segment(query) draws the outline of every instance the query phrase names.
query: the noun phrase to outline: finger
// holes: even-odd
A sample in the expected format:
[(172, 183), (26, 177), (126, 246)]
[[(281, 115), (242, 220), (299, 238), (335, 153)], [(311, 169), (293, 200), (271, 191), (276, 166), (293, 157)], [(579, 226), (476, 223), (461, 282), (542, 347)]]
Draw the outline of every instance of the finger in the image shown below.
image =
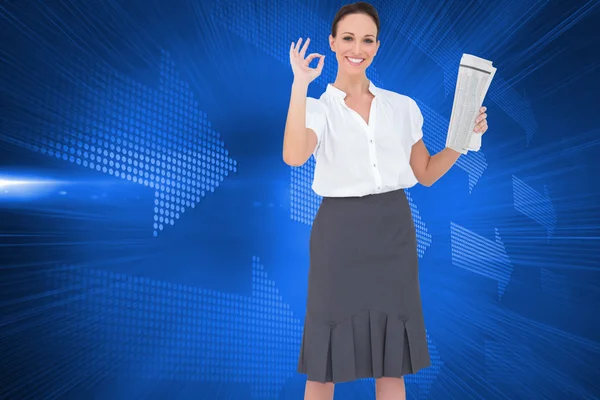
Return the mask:
[(318, 53), (312, 53), (306, 57), (305, 61), (305, 65), (308, 66), (313, 59), (317, 57), (321, 57), (323, 56)]
[(320, 55), (320, 59), (316, 68), (317, 71), (320, 72), (322, 71), (324, 65), (324, 61), (325, 57), (323, 54), (321, 57)]
[(294, 42), (292, 42), (290, 48), (290, 53), (292, 53), (294, 49)]
[(487, 107), (483, 106), (482, 108), (481, 106), (480, 113), (484, 113), (487, 109)]
[(306, 40), (304, 45), (301, 50), (300, 55), (303, 59), (304, 57), (306, 52), (309, 44), (310, 42), (310, 38), (306, 38), (308, 39)]
[(296, 42), (295, 52), (298, 52), (299, 50), (303, 39), (301, 38), (300, 37), (297, 43)]
[(483, 123), (478, 124), (475, 129), (475, 132), (480, 133), (486, 132), (484, 131), (487, 130), (487, 124), (485, 122), (481, 122)]

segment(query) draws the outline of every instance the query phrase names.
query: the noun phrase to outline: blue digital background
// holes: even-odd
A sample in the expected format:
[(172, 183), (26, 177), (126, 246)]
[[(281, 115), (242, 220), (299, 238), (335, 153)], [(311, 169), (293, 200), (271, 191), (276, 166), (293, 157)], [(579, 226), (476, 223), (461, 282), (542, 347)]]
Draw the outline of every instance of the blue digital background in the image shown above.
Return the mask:
[[(313, 159), (300, 169), (287, 167), (280, 158), (292, 75), (288, 59), (289, 43), (310, 36), (312, 50), (328, 55), (323, 73), (311, 86), (309, 94), (317, 98), (335, 75), (335, 60), (327, 45), (330, 23), (341, 2), (327, 1), (75, 1), (9, 1), (0, 4), (0, 260), (0, 399), (302, 399), (305, 378), (295, 372), (305, 309), (310, 225), (320, 200), (310, 189)], [(432, 154), (444, 147), (459, 59), (464, 52), (492, 60), (498, 70), (486, 98), (489, 126), (481, 151), (462, 156), (455, 167), (431, 188), (415, 187), (407, 191), (418, 233), (421, 289), (433, 366), (406, 380), (409, 399), (595, 399), (600, 397), (600, 329), (598, 325), (600, 270), (600, 188), (598, 184), (600, 131), (597, 112), (600, 8), (597, 1), (436, 1), (406, 2), (374, 1), (382, 19), (381, 49), (368, 75), (377, 85), (414, 97), (424, 114), (424, 141)], [(337, 385), (335, 399), (375, 399), (372, 379)]]

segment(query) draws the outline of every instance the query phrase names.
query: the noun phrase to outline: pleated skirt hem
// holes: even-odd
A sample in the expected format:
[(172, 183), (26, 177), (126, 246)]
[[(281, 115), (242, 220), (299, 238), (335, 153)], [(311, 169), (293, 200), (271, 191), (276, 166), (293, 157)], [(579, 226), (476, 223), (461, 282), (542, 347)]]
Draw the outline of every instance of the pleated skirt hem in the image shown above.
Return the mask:
[(329, 324), (316, 320), (309, 315), (306, 315), (297, 371), (307, 376), (308, 381), (342, 383), (367, 378), (395, 377), (399, 378), (409, 374), (415, 374), (420, 370), (430, 366), (430, 360), (425, 329), (422, 321), (389, 314), (378, 310), (367, 309), (334, 324)]

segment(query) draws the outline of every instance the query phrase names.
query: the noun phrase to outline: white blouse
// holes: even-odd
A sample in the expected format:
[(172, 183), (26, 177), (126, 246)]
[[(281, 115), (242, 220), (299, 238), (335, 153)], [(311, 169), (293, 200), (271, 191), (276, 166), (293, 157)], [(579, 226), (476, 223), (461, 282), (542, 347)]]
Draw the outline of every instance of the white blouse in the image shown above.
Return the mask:
[(409, 164), (412, 145), (422, 138), (423, 117), (417, 104), (410, 97), (376, 87), (371, 81), (369, 90), (374, 96), (370, 112), (368, 125), (360, 115), (345, 104), (346, 93), (329, 84), (319, 99), (307, 97), (306, 126), (315, 131), (317, 138), (317, 145), (313, 154), (315, 158), (315, 168), (312, 188), (316, 194), (325, 197), (361, 196), (412, 187), (418, 182)]

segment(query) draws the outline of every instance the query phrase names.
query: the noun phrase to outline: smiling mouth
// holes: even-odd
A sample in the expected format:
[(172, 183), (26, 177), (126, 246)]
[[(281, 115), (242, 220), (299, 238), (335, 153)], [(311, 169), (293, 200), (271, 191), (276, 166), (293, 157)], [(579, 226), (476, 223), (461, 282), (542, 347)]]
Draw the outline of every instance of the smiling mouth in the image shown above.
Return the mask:
[(357, 66), (361, 65), (364, 60), (363, 58), (360, 58), (346, 57), (350, 65)]

